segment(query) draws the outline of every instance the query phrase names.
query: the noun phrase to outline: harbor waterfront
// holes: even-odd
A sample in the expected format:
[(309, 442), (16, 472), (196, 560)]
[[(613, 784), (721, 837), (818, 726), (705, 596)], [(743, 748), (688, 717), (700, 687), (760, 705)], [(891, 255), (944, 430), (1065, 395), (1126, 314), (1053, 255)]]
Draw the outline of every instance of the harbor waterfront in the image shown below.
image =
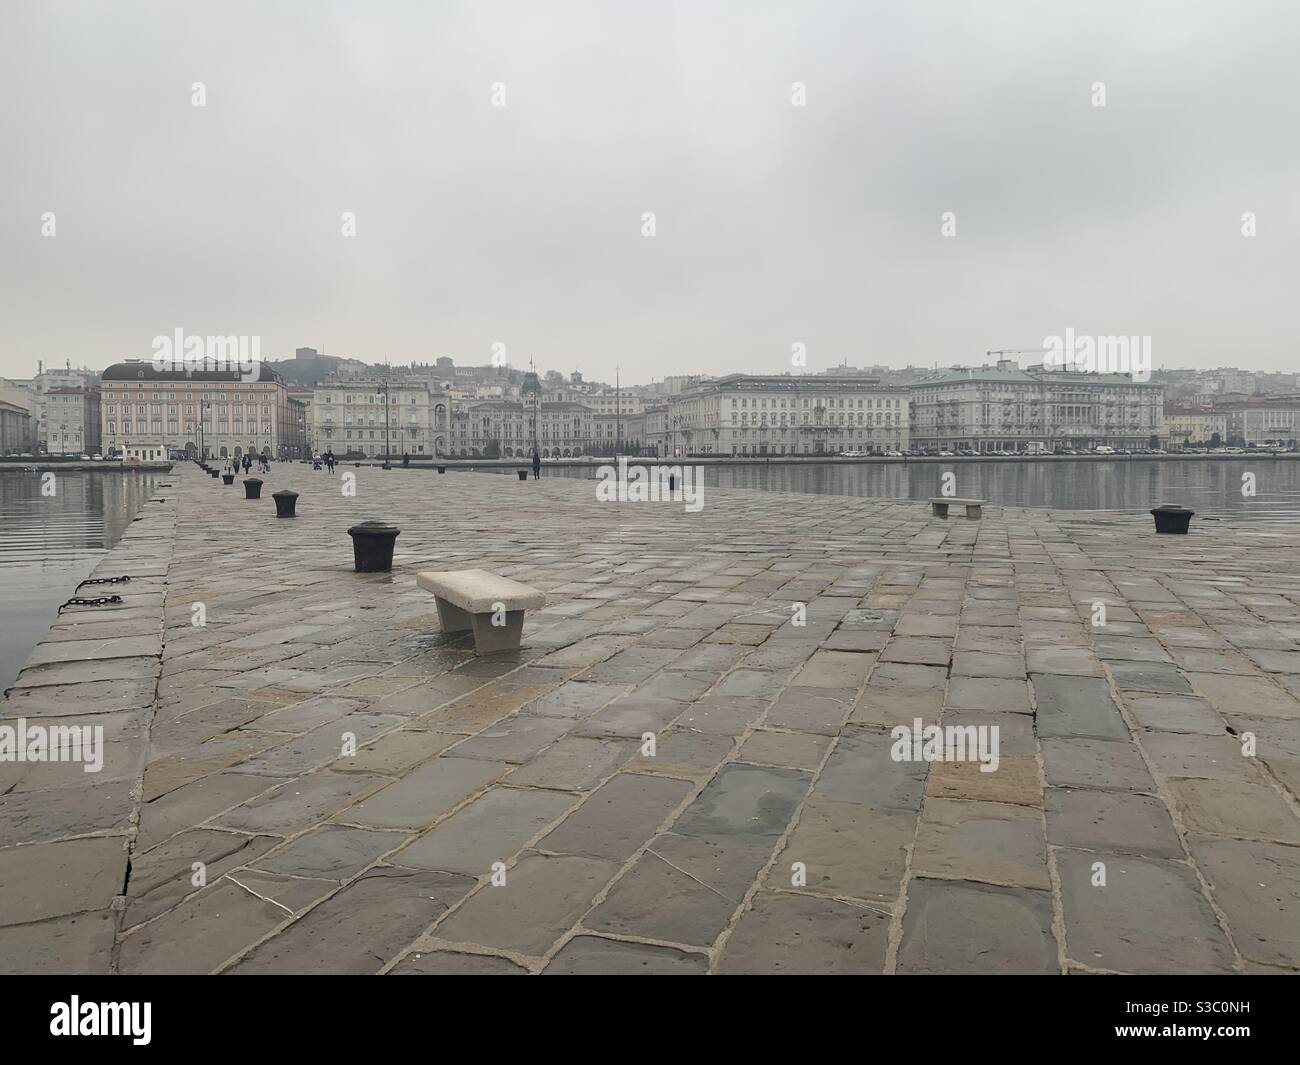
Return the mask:
[(58, 468), (52, 485), (37, 474), (0, 470), (0, 575), (5, 593), (0, 602), (0, 686), (11, 684), (29, 653), (56, 617), (59, 606), (75, 594), (78, 582), (90, 576), (94, 565), (115, 542), (149, 496), (164, 479), (156, 473), (128, 472), (103, 476)]
[[(924, 501), (713, 487), (696, 513), (675, 502), (603, 502), (582, 478), (516, 478), (274, 463), (259, 501), (182, 462), (94, 568), (94, 577), (132, 576), (119, 604), (68, 608), (36, 647), (5, 699), (0, 726), (103, 728), (100, 771), (69, 761), (0, 760), (0, 970), (29, 973), (335, 972), (364, 973), (790, 972), (1269, 973), (1300, 972), (1300, 533), (1293, 523), (1193, 519), (1189, 536), (1156, 536), (1148, 508), (1100, 511), (985, 505), (982, 520), (935, 517)], [(526, 615), (521, 650), (476, 658), (468, 634), (444, 634), (419, 571), (482, 568), (546, 592), (547, 605)], [(355, 573), (347, 529), (372, 518), (399, 528), (391, 573)], [(968, 731), (997, 745), (961, 760), (946, 740)], [(270, 493), (297, 491), (297, 518), (278, 520)]]

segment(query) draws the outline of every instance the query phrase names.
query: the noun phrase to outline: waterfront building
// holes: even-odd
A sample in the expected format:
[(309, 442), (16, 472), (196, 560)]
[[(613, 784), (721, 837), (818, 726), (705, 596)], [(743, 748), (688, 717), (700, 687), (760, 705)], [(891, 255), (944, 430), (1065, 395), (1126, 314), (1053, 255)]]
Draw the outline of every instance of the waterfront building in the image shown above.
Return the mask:
[(6, 399), (0, 392), (0, 455), (30, 453), (32, 442), (31, 414), (28, 406)]
[(1164, 410), (1169, 442), (1171, 447), (1202, 447), (1219, 446), (1227, 442), (1227, 412), (1209, 407), (1183, 407), (1166, 404)]
[(370, 457), (410, 455), (428, 457), (441, 453), (437, 438), (449, 427), (448, 402), (441, 392), (434, 393), (428, 378), (397, 374), (368, 372), (333, 375), (313, 390), (311, 450), (316, 454), (331, 450), (339, 457), (360, 455)]
[(911, 433), (913, 446), (922, 449), (993, 451), (1026, 451), (1031, 443), (1057, 448), (1084, 449), (1102, 445), (1118, 448), (1163, 446), (1169, 439), (1163, 416), (1163, 386), (1134, 380), (1129, 374), (1101, 374), (1031, 367), (1023, 370), (1012, 360), (1001, 360), (994, 366), (958, 367), (909, 385), (911, 396)]
[(101, 378), (101, 439), (105, 454), (114, 453), (137, 457), (184, 452), (216, 459), (265, 454), (281, 459), (300, 457), (306, 448), (303, 405), (290, 397), (284, 380), (265, 363), (259, 363), (255, 374), (246, 375), (237, 370), (156, 369), (150, 361), (132, 359), (107, 367)]
[(1224, 434), (1226, 445), (1242, 447), (1279, 446), (1294, 448), (1300, 438), (1300, 396), (1293, 395), (1215, 403), (1215, 410), (1224, 416), (1226, 423)]
[(876, 454), (909, 447), (908, 393), (905, 387), (881, 385), (876, 377), (865, 375), (765, 375), (733, 374), (702, 381), (668, 398), (661, 436), (657, 418), (647, 421), (647, 438), (660, 456), (722, 455), (733, 456), (764, 455), (780, 456), (833, 455), (848, 451)]
[(101, 447), (101, 393), (99, 387), (54, 387), (45, 392), (42, 398), (42, 448), (46, 454), (93, 455), (99, 452)]

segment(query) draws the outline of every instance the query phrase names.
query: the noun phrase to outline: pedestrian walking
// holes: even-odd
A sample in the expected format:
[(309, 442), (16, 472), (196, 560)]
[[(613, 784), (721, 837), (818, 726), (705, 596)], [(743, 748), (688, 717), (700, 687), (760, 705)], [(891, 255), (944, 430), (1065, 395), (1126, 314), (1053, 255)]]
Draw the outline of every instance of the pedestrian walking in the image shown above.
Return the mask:
[(538, 449), (534, 447), (532, 454), (532, 465), (534, 480), (540, 479), (541, 457)]

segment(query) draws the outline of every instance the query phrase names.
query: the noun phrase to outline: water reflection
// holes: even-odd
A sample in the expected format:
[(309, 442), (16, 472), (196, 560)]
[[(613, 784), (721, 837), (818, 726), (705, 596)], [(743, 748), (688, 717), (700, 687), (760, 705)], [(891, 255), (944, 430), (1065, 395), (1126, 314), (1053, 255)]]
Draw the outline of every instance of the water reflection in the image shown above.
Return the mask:
[[(1000, 462), (853, 464), (763, 464), (705, 467), (706, 486), (869, 497), (925, 499), (939, 494), (942, 473), (953, 472), (957, 496), (983, 498), (997, 504), (1066, 509), (1144, 511), (1163, 503), (1178, 503), (1193, 508), (1200, 516), (1253, 520), (1294, 521), (1300, 519), (1300, 461), (1268, 456), (1251, 457), (1245, 460), (1157, 460), (1136, 458), (1102, 462)], [(594, 469), (545, 467), (547, 475), (595, 477)], [(1243, 496), (1243, 474), (1254, 473), (1255, 496)]]
[(6, 471), (0, 474), (0, 577), (5, 593), (0, 599), (0, 689), (10, 684), (30, 652), (56, 616), (58, 607), (74, 594), (77, 583), (89, 575), (98, 559), (115, 543), (157, 485), (158, 475), (131, 473), (58, 473), (53, 496), (42, 496), (40, 475)]

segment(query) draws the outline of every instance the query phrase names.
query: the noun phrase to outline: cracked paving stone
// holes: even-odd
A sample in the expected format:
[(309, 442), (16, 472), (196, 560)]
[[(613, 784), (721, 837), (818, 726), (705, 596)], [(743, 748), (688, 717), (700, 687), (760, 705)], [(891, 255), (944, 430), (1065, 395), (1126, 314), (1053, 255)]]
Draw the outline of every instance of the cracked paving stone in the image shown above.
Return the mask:
[(193, 883), (195, 862), (203, 863), (206, 882), (213, 882), (229, 870), (256, 859), (281, 841), (275, 836), (255, 836), (200, 828), (181, 833), (144, 854), (133, 856), (122, 927), (127, 930), (168, 910), (200, 888)]
[(376, 973), (473, 887), (473, 879), (451, 874), (381, 867), (369, 871), (249, 953), (229, 971), (236, 973), (298, 974), (305, 973), (352, 975)]
[(124, 974), (182, 975), (208, 973), (291, 917), (283, 908), (257, 896), (223, 878), (202, 892), (187, 899), (155, 920), (139, 926), (121, 940), (118, 970)]
[(586, 929), (704, 947), (709, 946), (723, 931), (769, 855), (772, 842), (686, 837), (673, 832), (657, 837), (632, 867), (615, 883), (604, 900), (582, 922)]

